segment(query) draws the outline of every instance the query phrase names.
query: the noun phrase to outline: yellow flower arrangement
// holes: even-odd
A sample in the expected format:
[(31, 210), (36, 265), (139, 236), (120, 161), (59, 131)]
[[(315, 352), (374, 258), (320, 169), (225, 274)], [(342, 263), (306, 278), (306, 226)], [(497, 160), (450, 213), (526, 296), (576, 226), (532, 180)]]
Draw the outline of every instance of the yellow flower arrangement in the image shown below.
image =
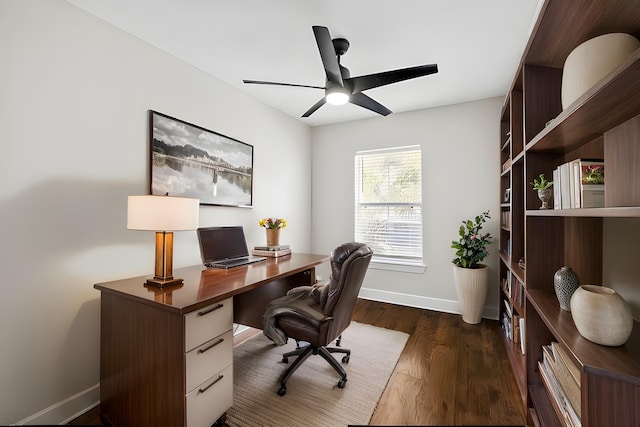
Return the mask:
[(283, 218), (263, 218), (258, 222), (259, 226), (269, 229), (273, 229), (286, 228), (287, 224), (287, 221)]

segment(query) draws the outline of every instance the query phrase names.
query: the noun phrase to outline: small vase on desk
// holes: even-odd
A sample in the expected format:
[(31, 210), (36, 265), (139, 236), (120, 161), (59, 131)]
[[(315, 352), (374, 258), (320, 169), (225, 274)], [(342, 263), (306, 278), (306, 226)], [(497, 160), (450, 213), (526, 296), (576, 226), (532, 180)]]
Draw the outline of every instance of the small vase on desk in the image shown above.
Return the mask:
[(273, 229), (267, 228), (266, 230), (266, 234), (267, 246), (279, 246), (280, 228)]

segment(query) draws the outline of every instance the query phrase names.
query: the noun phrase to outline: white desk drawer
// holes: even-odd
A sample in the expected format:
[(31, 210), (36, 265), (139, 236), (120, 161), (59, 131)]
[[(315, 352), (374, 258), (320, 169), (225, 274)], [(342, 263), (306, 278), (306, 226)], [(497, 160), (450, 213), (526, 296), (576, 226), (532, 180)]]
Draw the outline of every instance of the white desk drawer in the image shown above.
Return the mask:
[(233, 307), (232, 298), (215, 303), (201, 309), (185, 315), (185, 353), (200, 345), (224, 333), (233, 328)]
[(233, 403), (233, 369), (231, 365), (225, 369), (197, 387), (186, 396), (187, 408), (187, 427), (204, 427), (209, 426), (223, 414)]
[(213, 339), (190, 351), (186, 355), (186, 393), (191, 392), (194, 388), (226, 367), (232, 364), (233, 360), (233, 334), (231, 330), (226, 333)]

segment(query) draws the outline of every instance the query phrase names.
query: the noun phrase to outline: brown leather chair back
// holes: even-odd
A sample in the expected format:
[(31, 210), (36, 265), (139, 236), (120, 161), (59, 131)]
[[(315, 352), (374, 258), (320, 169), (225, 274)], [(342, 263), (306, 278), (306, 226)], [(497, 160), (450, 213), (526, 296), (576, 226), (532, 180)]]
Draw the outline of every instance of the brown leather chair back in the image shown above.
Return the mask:
[(367, 245), (359, 243), (345, 243), (334, 250), (331, 255), (331, 277), (328, 283), (323, 287), (320, 300), (325, 315), (333, 318), (328, 335), (328, 343), (338, 337), (351, 322), (353, 310), (373, 253)]

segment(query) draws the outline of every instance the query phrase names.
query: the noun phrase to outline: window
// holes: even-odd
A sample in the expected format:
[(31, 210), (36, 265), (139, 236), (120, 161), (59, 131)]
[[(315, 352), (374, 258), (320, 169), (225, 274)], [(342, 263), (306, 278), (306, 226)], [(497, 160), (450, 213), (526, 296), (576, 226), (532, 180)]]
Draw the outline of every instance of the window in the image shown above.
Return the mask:
[(374, 257), (377, 261), (416, 264), (422, 264), (423, 252), (421, 149), (419, 145), (389, 149), (356, 152), (355, 160), (355, 240), (369, 245), (374, 250)]

